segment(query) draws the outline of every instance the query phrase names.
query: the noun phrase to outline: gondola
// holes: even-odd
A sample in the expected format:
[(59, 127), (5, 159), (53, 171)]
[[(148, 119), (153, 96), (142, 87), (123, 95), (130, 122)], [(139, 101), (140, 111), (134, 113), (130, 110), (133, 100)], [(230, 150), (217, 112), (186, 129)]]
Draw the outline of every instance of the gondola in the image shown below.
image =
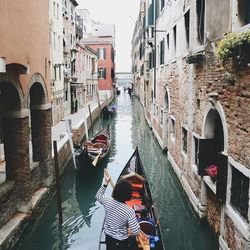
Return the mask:
[[(142, 220), (139, 222), (141, 229), (147, 236), (147, 238), (143, 240), (138, 235), (136, 238), (137, 245), (137, 249), (150, 250), (164, 250), (164, 246), (162, 240), (160, 228), (157, 220), (154, 206), (149, 186), (143, 166), (139, 154), (137, 147), (133, 154), (119, 176), (118, 181), (125, 179), (130, 182), (133, 188), (132, 199), (126, 203), (134, 209), (139, 221), (142, 211), (147, 211), (147, 216), (148, 220)], [(103, 226), (99, 242), (99, 250), (103, 250), (106, 249), (104, 229), (104, 223)], [(153, 220), (156, 223), (152, 223)]]
[(116, 114), (117, 106), (114, 104), (110, 106), (105, 106), (102, 110), (103, 119), (104, 118), (109, 118), (114, 115)]
[(78, 170), (85, 169), (89, 169), (93, 170), (97, 168), (98, 163), (102, 161), (106, 156), (109, 152), (111, 147), (111, 134), (109, 125), (108, 124), (105, 128), (100, 131), (91, 139), (84, 142), (80, 149), (79, 148), (75, 154)]

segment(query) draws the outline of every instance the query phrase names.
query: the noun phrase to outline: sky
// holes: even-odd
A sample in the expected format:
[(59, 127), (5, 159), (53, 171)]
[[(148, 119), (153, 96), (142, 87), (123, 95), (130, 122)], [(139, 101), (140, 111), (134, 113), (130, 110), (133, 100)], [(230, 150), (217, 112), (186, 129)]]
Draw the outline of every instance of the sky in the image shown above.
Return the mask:
[(77, 0), (78, 4), (79, 4), (78, 8), (83, 9), (89, 9), (90, 16), (93, 20), (98, 21), (105, 24), (115, 24), (116, 34), (115, 44), (116, 54), (115, 62), (116, 64), (116, 72), (131, 72), (131, 41), (134, 29), (135, 23), (137, 19), (139, 12), (139, 8), (140, 0)]

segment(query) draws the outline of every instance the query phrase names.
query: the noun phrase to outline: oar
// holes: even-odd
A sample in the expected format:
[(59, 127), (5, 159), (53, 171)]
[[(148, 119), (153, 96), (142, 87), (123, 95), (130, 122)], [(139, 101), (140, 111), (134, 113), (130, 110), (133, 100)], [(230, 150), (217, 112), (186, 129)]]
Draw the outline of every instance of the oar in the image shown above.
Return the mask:
[[(137, 242), (138, 240), (143, 250), (150, 250), (150, 245), (145, 243), (145, 237), (146, 237), (142, 231), (141, 231), (139, 235), (136, 236)], [(109, 181), (113, 189), (115, 185), (110, 175), (109, 174), (108, 170), (105, 167), (104, 171), (104, 175), (105, 174), (107, 178), (110, 178), (110, 181)], [(147, 240), (148, 242), (148, 239)]]
[(95, 166), (96, 166), (96, 165), (101, 154), (101, 151), (92, 162), (92, 165)]
[(104, 171), (104, 175), (105, 174), (107, 178), (110, 178), (110, 181), (109, 181), (113, 189), (115, 186), (115, 185), (107, 169), (105, 167)]

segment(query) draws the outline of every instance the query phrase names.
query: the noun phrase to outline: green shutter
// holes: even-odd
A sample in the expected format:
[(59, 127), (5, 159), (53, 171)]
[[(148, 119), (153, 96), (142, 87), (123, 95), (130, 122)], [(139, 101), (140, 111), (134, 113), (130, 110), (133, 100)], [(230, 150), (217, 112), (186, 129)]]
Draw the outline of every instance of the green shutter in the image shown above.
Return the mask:
[(217, 154), (216, 164), (218, 167), (217, 179), (216, 184), (216, 195), (218, 199), (222, 202), (225, 202), (226, 198), (227, 184), (228, 163), (228, 158), (227, 156), (220, 153)]
[(105, 60), (106, 58), (106, 48), (103, 48), (103, 54)]
[(106, 79), (106, 68), (104, 68), (103, 71), (103, 78)]

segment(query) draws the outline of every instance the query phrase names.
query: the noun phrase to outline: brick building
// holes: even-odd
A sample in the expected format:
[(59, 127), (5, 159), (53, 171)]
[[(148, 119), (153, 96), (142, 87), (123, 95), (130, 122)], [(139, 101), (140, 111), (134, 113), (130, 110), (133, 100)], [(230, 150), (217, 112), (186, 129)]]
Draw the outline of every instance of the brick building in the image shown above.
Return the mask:
[[(144, 64), (143, 82), (137, 84), (143, 84), (143, 91), (138, 87), (140, 98), (145, 110), (146, 118), (162, 148), (168, 150), (168, 158), (186, 193), (197, 214), (200, 218), (206, 218), (218, 236), (221, 249), (249, 249), (250, 236), (249, 217), (250, 211), (249, 207), (250, 151), (249, 127), (250, 101), (249, 95), (250, 91), (250, 56), (249, 44), (244, 49), (243, 60), (239, 62), (236, 57), (224, 62), (218, 56), (219, 41), (226, 42), (227, 34), (236, 34), (237, 40), (243, 34), (249, 35), (250, 20), (249, 3), (245, 0), (233, 0), (230, 5), (227, 1), (182, 0), (177, 1), (164, 1), (142, 1), (141, 5), (146, 16), (146, 23), (144, 29), (133, 33), (139, 37), (133, 40), (145, 45), (145, 53), (136, 64)], [(204, 168), (215, 165), (218, 173), (213, 176)], [(141, 46), (134, 43), (133, 48)], [(140, 74), (138, 68), (136, 74)]]
[[(31, 206), (31, 196), (34, 191), (41, 187), (49, 185), (52, 177), (51, 162), (51, 113), (50, 90), (50, 69), (49, 32), (49, 1), (40, 0), (36, 1), (29, 0), (27, 1), (1, 1), (0, 6), (1, 13), (0, 18), (0, 35), (5, 38), (0, 40), (0, 55), (1, 59), (0, 80), (0, 102), (1, 130), (5, 161), (4, 169), (1, 169), (1, 183), (0, 187), (1, 191), (0, 202), (1, 206), (0, 211), (1, 216), (0, 223), (0, 227), (18, 211), (27, 211)], [(27, 19), (27, 12), (29, 16)]]

